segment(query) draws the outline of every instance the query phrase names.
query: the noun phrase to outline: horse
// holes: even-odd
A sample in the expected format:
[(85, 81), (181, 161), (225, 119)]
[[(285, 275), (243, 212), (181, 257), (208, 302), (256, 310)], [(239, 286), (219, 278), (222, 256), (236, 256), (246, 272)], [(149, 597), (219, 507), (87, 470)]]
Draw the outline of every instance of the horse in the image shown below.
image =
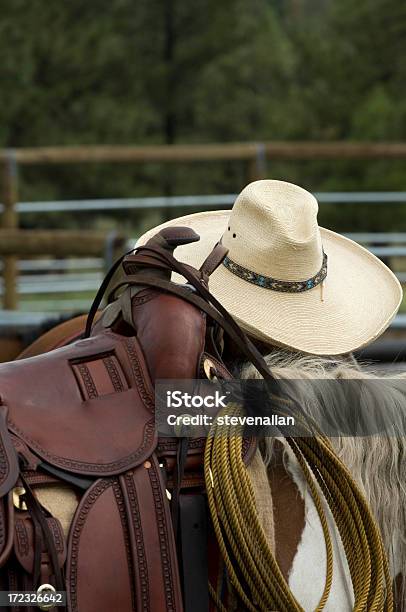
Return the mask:
[[(294, 595), (306, 611), (315, 610), (323, 589), (325, 577), (326, 554), (320, 521), (306, 481), (295, 457), (283, 438), (265, 438), (247, 469), (254, 489), (258, 514), (269, 544), (274, 553), (280, 568)], [(406, 611), (406, 593), (403, 582), (406, 570), (406, 464), (398, 459), (406, 456), (406, 439), (400, 436), (365, 438), (344, 436), (331, 439), (338, 455), (354, 476), (364, 492), (381, 529), (393, 579), (397, 612)], [(265, 360), (277, 378), (308, 381), (382, 379), (382, 374), (375, 373), (371, 367), (346, 358), (323, 358), (291, 352), (281, 348), (261, 345)], [(329, 598), (324, 609), (329, 612), (353, 610), (354, 600), (350, 578), (342, 543), (328, 505), (324, 502), (330, 530), (333, 536), (334, 560), (333, 582)], [(58, 518), (67, 532), (79, 501), (74, 489), (66, 485), (47, 484), (37, 486), (35, 492), (42, 504)], [(17, 359), (26, 358), (69, 344), (82, 336), (85, 328), (85, 317), (76, 317), (69, 322), (58, 325), (35, 341)], [(390, 420), (400, 413), (406, 414), (405, 374), (388, 372), (384, 376), (385, 390), (379, 397), (379, 409)], [(318, 394), (309, 394), (302, 405), (308, 415), (316, 419), (327, 402), (333, 414), (341, 406), (331, 406), (332, 396), (324, 397), (322, 384)], [(233, 354), (228, 364), (229, 368), (237, 370), (243, 379), (258, 378), (258, 371)]]

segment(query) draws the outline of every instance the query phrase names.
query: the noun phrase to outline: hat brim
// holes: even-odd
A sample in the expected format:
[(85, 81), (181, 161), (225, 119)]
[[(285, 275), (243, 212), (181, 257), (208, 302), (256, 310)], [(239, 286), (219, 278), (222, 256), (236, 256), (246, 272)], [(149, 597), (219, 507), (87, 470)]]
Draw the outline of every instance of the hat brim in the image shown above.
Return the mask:
[[(373, 341), (387, 328), (396, 314), (402, 299), (402, 289), (398, 280), (388, 267), (369, 251), (353, 241), (327, 229), (320, 228), (324, 250), (328, 257), (328, 273), (323, 284), (301, 293), (285, 293), (263, 288), (248, 282), (231, 273), (225, 266), (221, 265), (210, 277), (209, 289), (248, 334), (265, 342), (316, 355), (336, 355), (348, 353), (361, 348)], [(164, 227), (173, 226), (191, 226), (200, 236), (199, 242), (176, 248), (176, 259), (198, 268), (220, 239), (227, 227), (230, 214), (228, 210), (197, 213), (174, 219), (150, 230), (138, 240), (137, 245), (143, 244)]]

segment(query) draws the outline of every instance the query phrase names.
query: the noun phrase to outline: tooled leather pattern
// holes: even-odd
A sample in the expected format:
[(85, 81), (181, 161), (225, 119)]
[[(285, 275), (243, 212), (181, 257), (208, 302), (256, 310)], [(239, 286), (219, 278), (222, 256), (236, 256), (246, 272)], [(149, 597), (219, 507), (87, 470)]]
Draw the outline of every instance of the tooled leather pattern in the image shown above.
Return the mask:
[(148, 391), (145, 382), (144, 373), (140, 365), (133, 343), (129, 337), (125, 342), (125, 347), (130, 360), (133, 375), (137, 383), (138, 390), (144, 403), (151, 411), (151, 413), (154, 413), (154, 402), (153, 398)]
[(105, 357), (103, 361), (112, 383), (114, 390), (118, 393), (124, 391), (124, 388), (118, 371), (113, 359), (110, 357)]
[(125, 469), (131, 463), (137, 460), (143, 454), (145, 449), (152, 443), (155, 433), (155, 423), (153, 418), (145, 425), (142, 443), (135, 452), (115, 462), (107, 464), (98, 464), (75, 461), (51, 454), (42, 447), (34, 440), (30, 438), (10, 420), (12, 430), (22, 436), (29, 444), (33, 449), (37, 449), (42, 455), (46, 456), (51, 463), (70, 469), (77, 470), (85, 470), (92, 473), (105, 473), (106, 470), (114, 470)]
[(51, 517), (47, 519), (49, 527), (52, 533), (57, 553), (62, 554), (65, 550), (64, 538), (61, 525), (57, 519)]
[(134, 573), (133, 560), (131, 552), (131, 545), (127, 521), (128, 519), (122, 492), (118, 482), (117, 482), (116, 478), (113, 482), (113, 489), (119, 513), (122, 526), (125, 545), (127, 558), (127, 562), (129, 574), (129, 580), (131, 587), (131, 598), (133, 611), (138, 612), (136, 604), (136, 597), (133, 578)]
[(25, 557), (29, 554), (29, 540), (25, 522), (24, 520), (18, 519), (15, 524), (16, 544), (21, 555)]
[(5, 447), (2, 438), (2, 436), (0, 436), (0, 483), (3, 483), (7, 478), (9, 474), (10, 467)]
[(85, 524), (88, 515), (92, 507), (100, 496), (105, 490), (113, 485), (113, 479), (103, 479), (96, 483), (91, 491), (88, 495), (77, 517), (74, 529), (73, 530), (71, 540), (71, 550), (69, 563), (70, 567), (69, 584), (68, 584), (71, 606), (71, 612), (79, 612), (78, 607), (77, 593), (76, 589), (78, 583), (77, 578), (79, 546), (81, 534)]
[[(28, 512), (18, 512), (15, 522), (14, 531), (14, 550), (16, 558), (27, 573), (33, 574), (34, 570), (35, 547), (34, 524)], [(58, 557), (59, 566), (62, 568), (66, 560), (66, 549), (64, 535), (59, 520), (53, 517), (47, 517), (46, 520), (48, 524)]]
[(37, 469), (39, 464), (41, 460), (29, 450), (27, 446), (22, 439), (11, 433), (10, 432), (10, 437), (14, 448), (17, 453), (24, 461), (24, 472), (29, 473), (36, 474)]
[(2, 552), (6, 542), (6, 520), (4, 502), (5, 504), (4, 499), (0, 500), (0, 552)]
[(141, 591), (142, 612), (149, 612), (150, 608), (150, 599), (148, 573), (144, 538), (137, 494), (133, 480), (133, 472), (131, 471), (125, 475), (124, 480), (130, 504), (131, 514), (131, 518), (135, 534), (135, 540), (137, 560), (137, 569), (139, 576)]
[(172, 571), (172, 566), (170, 560), (170, 541), (164, 507), (165, 502), (160, 481), (155, 464), (153, 463), (148, 471), (154, 500), (160, 543), (162, 571), (164, 580), (166, 598), (167, 612), (176, 612), (176, 603), (174, 589), (174, 577)]
[(97, 399), (98, 395), (97, 389), (91, 374), (87, 365), (85, 364), (78, 364), (78, 370), (81, 376), (87, 393), (87, 397), (90, 399)]

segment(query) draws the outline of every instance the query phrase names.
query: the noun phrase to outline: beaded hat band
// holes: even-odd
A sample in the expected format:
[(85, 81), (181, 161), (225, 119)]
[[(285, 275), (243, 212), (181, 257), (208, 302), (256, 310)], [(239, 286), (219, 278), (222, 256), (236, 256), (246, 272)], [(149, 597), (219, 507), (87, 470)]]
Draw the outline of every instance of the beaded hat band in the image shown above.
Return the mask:
[(238, 264), (226, 256), (222, 263), (231, 273), (251, 283), (266, 289), (283, 292), (296, 293), (300, 293), (311, 289), (323, 282), (327, 275), (327, 256), (323, 249), (323, 256), (322, 265), (319, 271), (312, 277), (306, 280), (300, 281), (288, 281), (280, 280), (256, 273)]

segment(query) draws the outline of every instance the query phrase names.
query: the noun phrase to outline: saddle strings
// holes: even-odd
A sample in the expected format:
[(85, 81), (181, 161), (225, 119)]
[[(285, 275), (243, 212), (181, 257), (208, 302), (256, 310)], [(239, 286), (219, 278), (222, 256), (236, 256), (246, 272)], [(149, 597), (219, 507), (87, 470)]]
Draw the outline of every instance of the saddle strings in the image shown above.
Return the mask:
[[(242, 605), (250, 612), (276, 610), (283, 612), (304, 611), (295, 598), (280, 570), (258, 518), (252, 486), (242, 458), (242, 430), (220, 428), (214, 425), (208, 437), (205, 452), (204, 469), (209, 508), (219, 548), (233, 588)], [(348, 470), (334, 452), (329, 440), (323, 436), (312, 437), (286, 438), (300, 465), (310, 489), (322, 526), (326, 547), (326, 578), (324, 590), (316, 611), (324, 610), (330, 592), (333, 575), (333, 552), (325, 513), (319, 490), (321, 490), (330, 508), (340, 534), (348, 564), (354, 592), (354, 612), (393, 612), (392, 584), (381, 535), (364, 496)], [(218, 609), (224, 612), (226, 608), (213, 588), (209, 584), (210, 593)], [(228, 415), (241, 415), (241, 407), (231, 404), (226, 409)], [(247, 595), (247, 585), (252, 595)]]

